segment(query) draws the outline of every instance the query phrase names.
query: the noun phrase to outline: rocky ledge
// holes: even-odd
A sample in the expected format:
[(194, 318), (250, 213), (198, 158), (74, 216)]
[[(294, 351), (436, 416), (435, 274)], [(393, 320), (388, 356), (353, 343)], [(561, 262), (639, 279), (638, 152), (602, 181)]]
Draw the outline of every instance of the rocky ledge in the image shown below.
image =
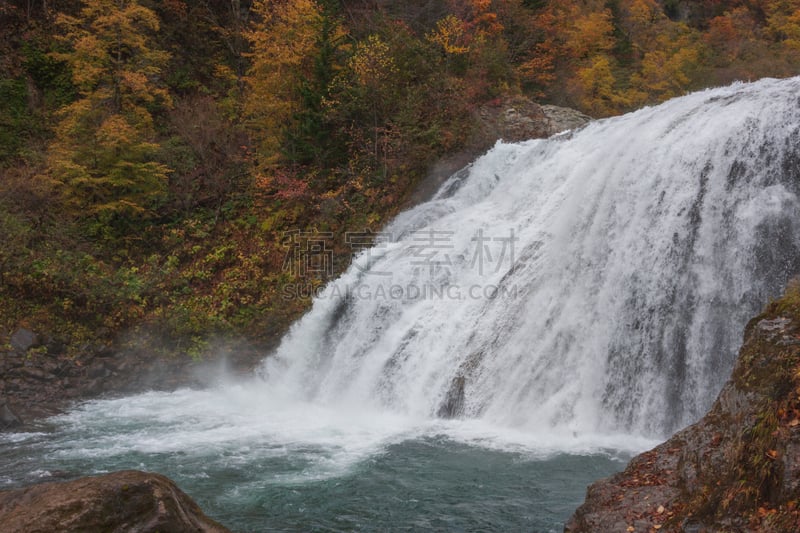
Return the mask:
[(228, 530), (203, 514), (199, 507), (169, 479), (161, 475), (134, 471), (123, 471), (101, 476), (84, 478), (73, 481), (47, 483), (12, 491), (0, 491), (0, 522), (4, 533), (42, 533), (80, 531), (143, 533), (167, 532), (178, 533), (224, 533)]
[(724, 387), (708, 414), (697, 423), (681, 431), (659, 446), (634, 458), (623, 472), (589, 486), (586, 500), (565, 526), (566, 532), (638, 532), (671, 531), (691, 533), (726, 531), (800, 532), (800, 284), (793, 282), (782, 299), (771, 304), (763, 314), (750, 322), (745, 331), (745, 340), (731, 378)]

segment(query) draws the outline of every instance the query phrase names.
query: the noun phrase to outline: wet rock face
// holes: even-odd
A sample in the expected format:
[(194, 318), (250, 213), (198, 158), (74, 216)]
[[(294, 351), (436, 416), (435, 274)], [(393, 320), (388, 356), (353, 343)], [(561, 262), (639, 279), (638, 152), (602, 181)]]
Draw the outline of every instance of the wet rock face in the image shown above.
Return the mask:
[(659, 531), (705, 532), (718, 531), (800, 531), (800, 287), (796, 287), (796, 294), (773, 303), (763, 315), (751, 321), (745, 331), (745, 340), (732, 375), (707, 415), (654, 449), (635, 457), (624, 471), (590, 486), (584, 503), (566, 524), (565, 531), (570, 533), (606, 531), (646, 532)]
[(453, 379), (449, 390), (444, 401), (438, 409), (437, 416), (441, 418), (456, 418), (463, 415), (465, 396), (465, 377), (458, 376)]
[(199, 507), (169, 479), (161, 475), (134, 471), (123, 471), (101, 476), (78, 479), (74, 481), (47, 483), (13, 491), (0, 491), (0, 523), (5, 533), (87, 532), (92, 531), (138, 533), (170, 532), (175, 533), (224, 533), (228, 530), (203, 514)]

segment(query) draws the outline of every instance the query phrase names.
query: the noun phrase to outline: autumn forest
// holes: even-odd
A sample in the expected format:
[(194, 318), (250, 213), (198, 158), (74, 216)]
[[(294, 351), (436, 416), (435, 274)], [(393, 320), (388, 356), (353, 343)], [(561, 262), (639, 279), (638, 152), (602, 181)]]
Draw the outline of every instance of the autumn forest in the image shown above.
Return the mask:
[[(308, 298), (284, 299), (281, 288), (300, 279), (319, 285), (348, 265), (353, 249), (343, 234), (357, 230), (374, 230), (408, 204), (411, 191), (439, 158), (474, 147), (477, 110), (516, 95), (579, 110), (595, 118), (620, 114), (701, 88), (760, 78), (794, 76), (800, 67), (800, 0), (414, 0), (406, 3), (377, 0), (163, 0), (7, 0), (0, 3), (0, 325), (6, 331), (21, 325), (52, 332), (68, 351), (131, 329), (144, 333), (163, 350), (199, 355), (212, 337), (241, 336), (269, 343), (308, 306)], [(333, 269), (311, 276), (284, 267), (292, 234), (330, 234)]]

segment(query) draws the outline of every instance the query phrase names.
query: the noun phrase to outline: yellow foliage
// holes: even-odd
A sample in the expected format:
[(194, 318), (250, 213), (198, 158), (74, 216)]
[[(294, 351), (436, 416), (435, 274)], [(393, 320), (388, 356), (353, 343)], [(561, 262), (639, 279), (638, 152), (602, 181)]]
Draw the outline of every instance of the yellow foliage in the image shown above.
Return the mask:
[(458, 55), (467, 53), (470, 50), (465, 41), (465, 23), (454, 15), (450, 14), (437, 22), (436, 27), (427, 37), (429, 41), (440, 46), (445, 53), (449, 55)]
[[(301, 80), (310, 78), (313, 67), (313, 60), (318, 52), (318, 41), (323, 25), (323, 14), (320, 6), (311, 0), (256, 0), (251, 8), (256, 20), (244, 35), (251, 45), (251, 65), (246, 78), (248, 89), (244, 110), (252, 129), (260, 140), (259, 153), (261, 166), (270, 166), (277, 162), (284, 129), (299, 108), (298, 86)], [(345, 30), (338, 25), (334, 30), (333, 41), (341, 40), (345, 34)]]
[(154, 46), (152, 36), (160, 27), (156, 14), (135, 1), (85, 0), (79, 17), (58, 16), (57, 24), (63, 33), (58, 37), (69, 49), (52, 55), (70, 66), (79, 98), (58, 111), (59, 122), (55, 129), (55, 138), (49, 149), (48, 174), (64, 185), (66, 199), (82, 216), (96, 214), (141, 213), (163, 192), (170, 169), (152, 160), (159, 149), (152, 141), (155, 134), (149, 108), (155, 105), (170, 105), (168, 92), (157, 82), (170, 55)]
[(131, 126), (124, 118), (119, 115), (111, 115), (105, 120), (97, 130), (95, 137), (99, 145), (106, 149), (116, 149), (127, 144), (135, 142), (137, 137), (136, 129)]
[(398, 72), (388, 44), (376, 35), (370, 35), (365, 42), (359, 43), (354, 54), (349, 61), (348, 65), (354, 76), (357, 83), (362, 87), (377, 91), (390, 75)]
[(775, 0), (770, 2), (766, 2), (764, 7), (767, 17), (767, 28), (773, 39), (785, 47), (790, 54), (795, 55), (795, 60), (800, 52), (800, 0)]
[(615, 91), (616, 80), (612, 70), (611, 62), (608, 56), (601, 54), (592, 57), (587, 65), (578, 70), (574, 83), (574, 88), (578, 93), (580, 105), (594, 116), (607, 116), (613, 114), (620, 107), (627, 105), (623, 97)]
[(700, 53), (698, 45), (691, 42), (687, 36), (675, 42), (668, 41), (666, 37), (661, 37), (659, 41), (662, 46), (658, 49), (647, 53), (642, 60), (641, 71), (632, 77), (632, 85), (641, 92), (649, 95), (651, 101), (660, 101), (684, 94), (689, 89), (692, 78), (692, 72), (697, 68), (700, 61)]
[(589, 13), (578, 18), (567, 31), (568, 45), (572, 56), (576, 58), (585, 58), (594, 54), (610, 50), (614, 44), (612, 36), (613, 32), (612, 14), (608, 9), (602, 11)]
[(627, 35), (634, 47), (641, 51), (648, 51), (652, 49), (657, 36), (664, 30), (664, 26), (670, 24), (663, 12), (660, 5), (654, 0), (631, 0), (623, 4), (621, 16), (620, 27)]

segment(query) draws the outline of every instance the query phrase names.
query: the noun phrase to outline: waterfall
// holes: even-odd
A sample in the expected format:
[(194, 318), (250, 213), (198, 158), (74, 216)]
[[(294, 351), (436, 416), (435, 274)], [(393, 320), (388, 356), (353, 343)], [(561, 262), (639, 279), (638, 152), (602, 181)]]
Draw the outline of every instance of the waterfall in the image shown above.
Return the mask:
[(351, 408), (362, 406), (416, 416), (456, 416), (529, 431), (562, 431), (569, 434), (616, 431), (660, 437), (700, 417), (709, 406), (731, 372), (744, 326), (800, 269), (800, 78), (741, 84), (696, 93), (547, 139), (513, 144), (500, 143), (466, 169), (451, 177), (431, 200), (400, 215), (379, 234), (378, 245), (356, 257), (350, 269), (318, 295), (311, 309), (291, 330), (261, 368), (265, 386), (313, 403)]

